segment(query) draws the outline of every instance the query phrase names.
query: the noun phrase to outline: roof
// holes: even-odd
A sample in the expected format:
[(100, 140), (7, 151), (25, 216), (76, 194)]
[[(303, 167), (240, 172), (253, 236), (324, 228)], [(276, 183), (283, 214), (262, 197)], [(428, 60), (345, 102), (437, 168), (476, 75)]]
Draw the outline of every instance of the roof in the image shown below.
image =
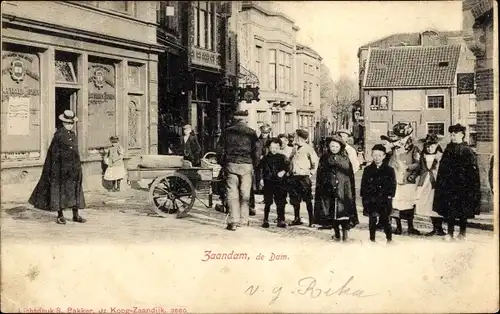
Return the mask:
[[(416, 32), (414, 33), (403, 33), (393, 34), (383, 38), (371, 42), (360, 47), (360, 49), (364, 48), (373, 47), (387, 48), (401, 45), (402, 42), (409, 46), (420, 46), (420, 37), (422, 33)], [(445, 45), (449, 37), (458, 37), (462, 36), (462, 31), (435, 31), (440, 38), (443, 45)]]
[(437, 87), (453, 85), (461, 50), (461, 45), (449, 45), (447, 46), (426, 46), (382, 48), (375, 48), (371, 49), (368, 59), (366, 76), (364, 88), (390, 88), (413, 87)]
[(297, 51), (302, 50), (307, 51), (319, 57), (321, 57), (319, 53), (310, 47), (303, 44), (297, 44), (296, 47)]

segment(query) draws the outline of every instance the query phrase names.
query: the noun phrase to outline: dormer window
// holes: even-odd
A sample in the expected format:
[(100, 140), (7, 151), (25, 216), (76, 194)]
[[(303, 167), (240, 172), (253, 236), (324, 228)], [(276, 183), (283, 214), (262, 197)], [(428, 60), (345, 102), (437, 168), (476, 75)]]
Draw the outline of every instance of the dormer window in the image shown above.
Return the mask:
[(439, 67), (445, 67), (449, 66), (449, 62), (447, 61), (442, 61), (440, 62), (439, 63)]

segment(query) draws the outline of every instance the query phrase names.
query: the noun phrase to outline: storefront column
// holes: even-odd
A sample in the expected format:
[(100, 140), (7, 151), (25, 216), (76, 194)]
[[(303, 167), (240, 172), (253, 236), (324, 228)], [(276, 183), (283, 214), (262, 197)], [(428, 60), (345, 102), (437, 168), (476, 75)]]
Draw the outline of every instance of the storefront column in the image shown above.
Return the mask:
[(149, 61), (147, 65), (149, 71), (148, 94), (149, 103), (147, 107), (149, 108), (148, 117), (148, 137), (149, 139), (148, 144), (148, 148), (147, 152), (150, 154), (157, 154), (158, 150), (158, 73), (157, 69), (158, 67), (157, 56), (150, 54), (149, 57)]
[(88, 146), (87, 142), (88, 134), (88, 70), (88, 55), (86, 52), (82, 52), (78, 59), (78, 79), (81, 83), (81, 87), (78, 92), (77, 110), (76, 114), (79, 119), (79, 123), (77, 125), (77, 133), (80, 152), (83, 159), (88, 156)]

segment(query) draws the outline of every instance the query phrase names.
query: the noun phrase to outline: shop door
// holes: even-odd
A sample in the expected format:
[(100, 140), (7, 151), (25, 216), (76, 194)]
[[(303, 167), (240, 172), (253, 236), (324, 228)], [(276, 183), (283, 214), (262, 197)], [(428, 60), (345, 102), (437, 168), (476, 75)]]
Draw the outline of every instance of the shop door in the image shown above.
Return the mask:
[[(65, 110), (72, 110), (76, 113), (76, 103), (77, 91), (76, 89), (62, 88), (56, 88), (55, 95), (55, 125), (57, 130), (62, 126), (62, 122), (59, 118), (60, 115), (64, 113)], [(74, 130), (76, 133), (76, 128)]]

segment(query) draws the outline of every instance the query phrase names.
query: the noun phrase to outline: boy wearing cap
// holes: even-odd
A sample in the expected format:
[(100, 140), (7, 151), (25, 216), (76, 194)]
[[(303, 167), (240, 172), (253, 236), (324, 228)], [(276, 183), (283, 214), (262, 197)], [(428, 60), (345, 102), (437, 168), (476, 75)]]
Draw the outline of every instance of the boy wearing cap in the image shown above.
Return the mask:
[(193, 132), (191, 125), (187, 124), (183, 126), (183, 136), (181, 140), (181, 149), (185, 160), (190, 161), (192, 165), (196, 167), (200, 166), (201, 160), (201, 148), (195, 135)]
[(372, 156), (373, 162), (364, 169), (361, 184), (360, 195), (362, 199), (363, 207), (363, 214), (369, 217), (369, 224), (370, 240), (374, 243), (377, 226), (377, 216), (382, 225), (388, 242), (392, 241), (392, 232), (390, 224), (389, 217), (392, 208), (391, 203), (396, 191), (396, 177), (394, 169), (384, 162), (386, 151), (385, 146), (378, 144), (372, 148)]
[(269, 152), (262, 158), (260, 163), (262, 174), (264, 190), (263, 189), (265, 206), (264, 211), (264, 219), (262, 227), (267, 229), (269, 226), (269, 220), (270, 206), (274, 203), (276, 204), (278, 220), (277, 221), (277, 227), (286, 228), (285, 217), (286, 191), (286, 179), (285, 175), (289, 168), (288, 164), (287, 157), (279, 151), (281, 142), (278, 138), (271, 138), (267, 143)]
[(312, 227), (313, 221), (312, 187), (311, 177), (314, 173), (318, 164), (318, 157), (313, 147), (308, 144), (309, 133), (305, 130), (299, 129), (296, 132), (296, 146), (292, 152), (290, 160), (290, 191), (289, 189), (291, 203), (294, 208), (294, 214), (295, 218), (290, 225), (301, 225), (303, 224), (300, 217), (300, 205), (303, 200), (306, 203), (309, 220), (309, 227)]
[(72, 209), (74, 222), (83, 223), (87, 221), (78, 214), (78, 210), (85, 208), (86, 205), (82, 186), (83, 176), (76, 135), (73, 130), (74, 126), (78, 119), (72, 110), (66, 110), (58, 118), (62, 122), (62, 126), (56, 132), (49, 147), (40, 179), (29, 200), (30, 204), (39, 209), (58, 212), (57, 223), (62, 224), (66, 224), (66, 220), (63, 214), (63, 210), (70, 208)]
[(459, 239), (464, 239), (466, 234), (467, 219), (475, 217), (479, 212), (481, 194), (479, 173), (476, 155), (470, 147), (464, 141), (466, 128), (459, 124), (450, 126), (448, 131), (451, 133), (451, 143), (448, 144), (442, 156), (436, 179), (433, 210), (448, 220), (448, 232), (447, 239), (450, 240), (454, 238), (454, 228), (457, 220), (459, 220)]

